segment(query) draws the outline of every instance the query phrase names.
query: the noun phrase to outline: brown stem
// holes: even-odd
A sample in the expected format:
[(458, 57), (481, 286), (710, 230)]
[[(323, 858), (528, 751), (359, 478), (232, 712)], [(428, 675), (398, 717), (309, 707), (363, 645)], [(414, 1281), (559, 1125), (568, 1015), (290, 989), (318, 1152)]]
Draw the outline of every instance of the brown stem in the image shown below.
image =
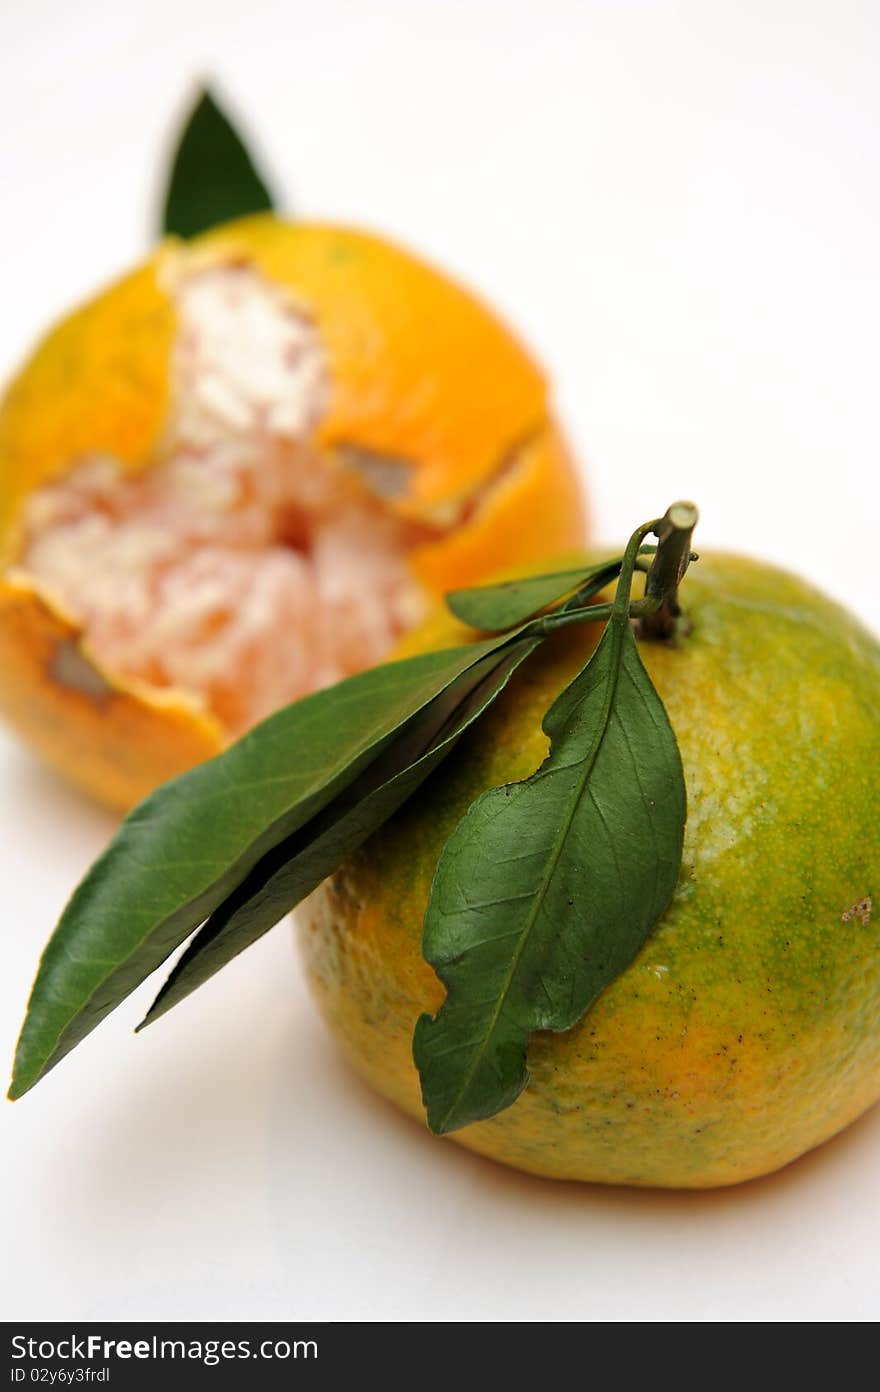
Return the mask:
[(678, 601), (678, 588), (691, 558), (691, 537), (699, 516), (697, 507), (692, 503), (681, 501), (670, 506), (657, 530), (658, 548), (646, 579), (645, 595), (649, 610), (640, 617), (638, 626), (639, 636), (646, 639), (665, 640), (674, 636), (681, 611)]

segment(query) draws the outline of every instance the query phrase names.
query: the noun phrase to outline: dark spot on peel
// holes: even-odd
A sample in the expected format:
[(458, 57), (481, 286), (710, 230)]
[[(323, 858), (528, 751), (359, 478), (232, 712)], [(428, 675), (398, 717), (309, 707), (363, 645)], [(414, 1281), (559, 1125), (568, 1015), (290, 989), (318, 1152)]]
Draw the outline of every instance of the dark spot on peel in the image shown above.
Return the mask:
[(863, 926), (868, 927), (873, 910), (873, 902), (871, 896), (866, 896), (856, 901), (841, 914), (841, 921), (847, 923), (857, 918)]

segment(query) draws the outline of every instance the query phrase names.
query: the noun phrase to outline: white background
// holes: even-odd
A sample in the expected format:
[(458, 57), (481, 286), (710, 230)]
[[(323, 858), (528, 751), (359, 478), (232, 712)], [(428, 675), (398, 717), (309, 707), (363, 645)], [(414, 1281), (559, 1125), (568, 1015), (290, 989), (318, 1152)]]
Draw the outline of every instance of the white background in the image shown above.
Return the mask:
[[(808, 573), (877, 628), (878, 413), (880, 10), (871, 0), (566, 3), (562, 0), (360, 0), (218, 0), (115, 6), (83, 0), (6, 0), (0, 19), (0, 190), (0, 367), (5, 375), (45, 323), (141, 255), (155, 211), (163, 149), (194, 74), (213, 74), (296, 211), (384, 228), (480, 287), (534, 343), (554, 375), (563, 415), (587, 463), (599, 533), (610, 541), (682, 494), (701, 504), (700, 543), (751, 551)], [(0, 1107), (4, 1258), (0, 1315), (52, 1319), (185, 1318), (841, 1320), (880, 1316), (880, 1112), (779, 1176), (716, 1195), (657, 1194), (543, 1183), (502, 1170), (433, 1139), (374, 1099), (344, 1069), (305, 994), (283, 926), (154, 1030), (131, 1037), (149, 986), (21, 1104)], [(0, 1059), (9, 1059), (38, 951), (70, 889), (110, 833), (113, 823), (0, 735), (0, 882), (3, 886)]]

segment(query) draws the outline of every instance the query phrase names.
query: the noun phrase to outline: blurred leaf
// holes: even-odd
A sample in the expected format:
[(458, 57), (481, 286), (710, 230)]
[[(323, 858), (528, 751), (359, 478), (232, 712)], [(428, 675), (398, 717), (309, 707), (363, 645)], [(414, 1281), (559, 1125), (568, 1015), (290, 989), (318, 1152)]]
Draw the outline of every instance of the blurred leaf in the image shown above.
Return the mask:
[(187, 239), (229, 220), (252, 213), (273, 210), (274, 201), (242, 140), (208, 89), (203, 89), (182, 131), (172, 165), (163, 210), (162, 233)]

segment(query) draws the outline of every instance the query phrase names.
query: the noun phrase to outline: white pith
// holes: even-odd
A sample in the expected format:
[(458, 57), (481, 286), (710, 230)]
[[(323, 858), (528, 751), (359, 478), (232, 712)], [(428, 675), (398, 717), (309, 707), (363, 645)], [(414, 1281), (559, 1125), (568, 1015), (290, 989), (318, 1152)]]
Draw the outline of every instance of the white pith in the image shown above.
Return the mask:
[(182, 273), (174, 288), (178, 327), (171, 363), (171, 417), (157, 459), (139, 473), (126, 474), (112, 458), (94, 455), (78, 461), (64, 478), (33, 493), (25, 510), (20, 567), (82, 624), (91, 651), (111, 670), (162, 687), (174, 686), (198, 696), (231, 733), (239, 733), (278, 706), (380, 660), (421, 612), (421, 597), (407, 566), (408, 530), (385, 507), (364, 470), (351, 467), (344, 453), (318, 452), (312, 438), (329, 398), (329, 372), (322, 345), (310, 320), (251, 267), (224, 265)]

